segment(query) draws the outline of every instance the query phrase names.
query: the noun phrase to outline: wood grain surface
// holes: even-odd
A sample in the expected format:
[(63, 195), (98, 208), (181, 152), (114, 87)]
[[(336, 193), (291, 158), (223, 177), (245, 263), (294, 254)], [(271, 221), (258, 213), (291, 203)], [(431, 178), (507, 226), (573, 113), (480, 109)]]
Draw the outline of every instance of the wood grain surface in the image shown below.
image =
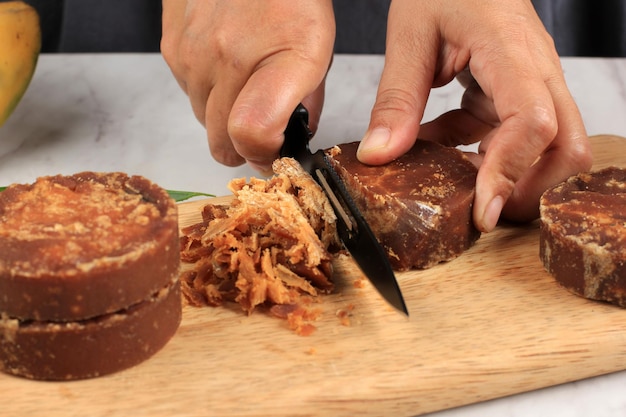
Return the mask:
[[(185, 307), (180, 329), (168, 345), (151, 359), (129, 370), (101, 378), (71, 382), (37, 382), (0, 374), (0, 416), (11, 416), (153, 416), (412, 416), (626, 369), (626, 310), (580, 298), (559, 287), (543, 268), (538, 256), (538, 227), (535, 223), (523, 226), (500, 224), (494, 232), (482, 236), (475, 246), (459, 258), (428, 270), (397, 273), (410, 313), (409, 319), (389, 308), (368, 283), (359, 289), (353, 283), (363, 277), (349, 258), (336, 260), (338, 291), (322, 299), (323, 316), (315, 323), (317, 330), (309, 337), (298, 336), (288, 329), (285, 322), (258, 311), (248, 317), (235, 307)], [(626, 166), (626, 139), (610, 136), (593, 137), (595, 169), (609, 165)], [(200, 208), (208, 202), (227, 201), (220, 198), (180, 204), (181, 226), (198, 220)], [(348, 326), (343, 325), (336, 313), (353, 306)]]

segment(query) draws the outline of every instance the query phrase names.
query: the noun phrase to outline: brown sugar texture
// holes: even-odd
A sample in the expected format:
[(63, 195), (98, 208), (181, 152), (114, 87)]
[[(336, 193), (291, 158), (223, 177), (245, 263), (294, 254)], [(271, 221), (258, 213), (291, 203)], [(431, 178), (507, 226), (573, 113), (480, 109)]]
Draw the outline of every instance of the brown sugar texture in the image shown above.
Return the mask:
[(90, 173), (82, 173), (70, 177), (60, 176), (42, 178), (32, 185), (14, 185), (0, 194), (0, 310), (10, 316), (25, 319), (67, 320), (82, 319), (115, 311), (142, 300), (170, 282), (178, 269), (178, 234), (172, 230), (172, 225), (177, 224), (177, 208), (165, 192), (144, 178)]
[(459, 150), (423, 140), (417, 140), (413, 148), (393, 162), (379, 166), (363, 165), (356, 157), (358, 142), (342, 144), (327, 150), (336, 170), (345, 183), (360, 210), (387, 253), (394, 269), (402, 271), (415, 268), (422, 269), (431, 267), (441, 262), (453, 259), (472, 246), (481, 235), (472, 222), (472, 210), (477, 169)]
[[(118, 173), (83, 172), (74, 175), (41, 177), (34, 184), (15, 184), (0, 193), (0, 361), (8, 372), (39, 379), (72, 379), (96, 376), (136, 364), (161, 348), (176, 330), (182, 314), (178, 277), (180, 266), (177, 207), (166, 191), (142, 177)], [(73, 360), (63, 361), (64, 355), (70, 355)], [(157, 325), (162, 326), (157, 330), (147, 331)], [(115, 358), (108, 353), (118, 352)]]
[(252, 178), (248, 183), (243, 179), (232, 180), (229, 186), (235, 196), (228, 206), (206, 205), (203, 211), (203, 222), (184, 228), (181, 240), (182, 261), (194, 264), (181, 276), (183, 293), (191, 305), (220, 305), (225, 302), (237, 302), (245, 312), (250, 313), (258, 306), (303, 305), (303, 297), (315, 297), (321, 293), (329, 293), (333, 288), (331, 251), (339, 246), (335, 230), (335, 217), (331, 207), (317, 183), (292, 158), (282, 158), (274, 162), (273, 168), (276, 175), (266, 180)]
[[(202, 222), (183, 228), (181, 240), (181, 260), (188, 265), (181, 276), (183, 294), (189, 304), (219, 306), (226, 302), (236, 302), (248, 315), (260, 306), (266, 307), (274, 316), (287, 319), (291, 327), (299, 334), (311, 334), (310, 322), (319, 316), (319, 311), (312, 309), (319, 295), (331, 293), (334, 288), (332, 260), (342, 247), (336, 232), (335, 215), (328, 199), (318, 184), (292, 158), (280, 158), (273, 163), (274, 176), (268, 179), (234, 179), (229, 185), (233, 195), (231, 202), (225, 205), (206, 204), (202, 212)], [(472, 223), (472, 207), (477, 170), (461, 151), (418, 139), (414, 148), (404, 156), (384, 166), (374, 167), (364, 165), (356, 160), (356, 143), (343, 144), (326, 151), (330, 162), (342, 178), (356, 203), (389, 256), (395, 269), (426, 268), (454, 258), (473, 245), (480, 235)]]
[(579, 174), (548, 190), (543, 194), (540, 204), (540, 256), (546, 270), (552, 274), (559, 283), (572, 292), (586, 298), (606, 301), (626, 308), (626, 169), (614, 167), (610, 167), (599, 171)]

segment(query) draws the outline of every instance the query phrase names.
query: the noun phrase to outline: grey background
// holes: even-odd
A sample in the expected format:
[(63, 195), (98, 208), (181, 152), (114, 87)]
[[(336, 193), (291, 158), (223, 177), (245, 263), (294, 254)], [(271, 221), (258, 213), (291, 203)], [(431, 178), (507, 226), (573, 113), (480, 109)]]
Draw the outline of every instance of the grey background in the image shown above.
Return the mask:
[[(40, 13), (44, 35), (42, 52), (159, 52), (160, 32), (161, 0), (26, 0), (37, 8)], [(554, 38), (557, 50), (561, 56), (598, 56), (611, 57), (626, 56), (626, 2), (622, 0), (534, 0), (533, 4), (548, 30)], [(337, 25), (336, 53), (384, 53), (387, 9), (391, 0), (334, 0)], [(419, 25), (419, 16), (415, 16), (415, 22)]]

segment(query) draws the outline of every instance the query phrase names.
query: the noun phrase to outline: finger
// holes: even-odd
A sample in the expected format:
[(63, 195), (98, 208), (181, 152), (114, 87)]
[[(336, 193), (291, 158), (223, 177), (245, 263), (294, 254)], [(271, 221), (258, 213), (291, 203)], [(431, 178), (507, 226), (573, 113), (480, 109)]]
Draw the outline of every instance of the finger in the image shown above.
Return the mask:
[[(485, 77), (483, 90), (493, 98), (498, 116), (502, 122), (500, 126), (494, 130), (495, 134), (486, 150), (481, 168), (478, 174), (474, 207), (474, 218), (480, 230), (488, 231), (494, 228), (505, 203), (513, 191), (515, 185), (525, 172), (545, 150), (550, 142), (555, 138), (557, 131), (557, 121), (555, 108), (551, 95), (542, 78), (536, 71), (517, 61), (519, 65), (502, 65), (492, 71), (488, 80)], [(513, 84), (525, 85), (523, 89), (511, 89)], [(480, 71), (473, 71), (479, 82)]]
[[(228, 121), (231, 109), (238, 95), (245, 84), (249, 74), (245, 72), (230, 71), (224, 69), (217, 71), (218, 77), (214, 87), (192, 88), (193, 94), (189, 96), (194, 110), (202, 111), (202, 122), (206, 129), (209, 146), (213, 158), (220, 163), (227, 166), (235, 166), (243, 164), (245, 160), (235, 149), (228, 131)], [(208, 88), (209, 94), (205, 97), (204, 93)], [(204, 96), (204, 108), (202, 101)]]
[(307, 105), (313, 121), (316, 125), (321, 111), (321, 101), (323, 97), (324, 80), (332, 52), (331, 47), (325, 61), (316, 62), (302, 61), (290, 54), (284, 54), (274, 57), (250, 76), (234, 103), (228, 121), (228, 134), (237, 153), (257, 169), (268, 168), (277, 156), (284, 139), (284, 130), (293, 111), (304, 98), (308, 97)]
[(461, 100), (461, 109), (463, 109), (477, 119), (494, 127), (500, 125), (500, 121), (492, 99), (486, 96), (479, 84), (475, 80), (468, 84)]
[[(438, 142), (446, 146), (467, 145), (486, 140), (487, 135), (493, 128), (498, 126), (500, 122), (492, 100), (487, 97), (472, 76), (471, 78), (465, 80), (466, 89), (461, 102), (461, 109), (452, 110), (443, 114), (432, 121), (424, 124), (420, 128), (420, 137)], [(484, 141), (480, 149), (487, 149), (488, 142)]]
[(184, 27), (184, 18), (186, 6), (186, 0), (163, 0), (162, 5), (162, 35), (160, 43), (160, 50), (162, 56), (182, 90), (187, 93), (187, 86), (182, 75), (183, 73), (181, 66), (180, 47), (182, 34), (179, 28)]
[(423, 124), (420, 128), (419, 134), (420, 138), (437, 142), (445, 146), (449, 146), (454, 147), (460, 145), (469, 145), (483, 140), (488, 133), (493, 129), (492, 125), (483, 121), (476, 117), (465, 109), (456, 109), (445, 113), (430, 122)]
[(166, 62), (176, 74), (179, 69), (177, 65), (178, 47), (180, 43), (181, 32), (177, 29), (184, 26), (184, 17), (186, 6), (186, 0), (162, 0), (162, 35), (160, 43), (161, 54)]
[(592, 162), (591, 150), (587, 135), (575, 102), (561, 77), (556, 77), (555, 81), (548, 81), (546, 85), (553, 97), (559, 127), (557, 135), (540, 158), (518, 181), (502, 213), (505, 218), (520, 221), (527, 221), (539, 217), (539, 198), (545, 190), (570, 176), (590, 169)]
[[(435, 23), (429, 24), (428, 19), (425, 15), (423, 24), (415, 25), (414, 19), (406, 13), (408, 3), (398, 0), (392, 2), (389, 10), (386, 53), (384, 66), (368, 129), (358, 149), (358, 160), (368, 164), (381, 164), (391, 161), (409, 150), (416, 140), (427, 99), (431, 88), (437, 63), (439, 40)], [(431, 7), (424, 3), (424, 10)]]

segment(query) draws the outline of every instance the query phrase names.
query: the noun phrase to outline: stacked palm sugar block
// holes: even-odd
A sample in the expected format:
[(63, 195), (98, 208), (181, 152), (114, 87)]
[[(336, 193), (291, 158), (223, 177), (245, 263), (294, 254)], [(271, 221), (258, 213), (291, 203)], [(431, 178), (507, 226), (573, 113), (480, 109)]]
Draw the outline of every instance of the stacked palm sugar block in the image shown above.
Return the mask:
[(75, 175), (42, 177), (32, 184), (13, 184), (0, 194), (0, 370), (13, 375), (46, 380), (68, 380), (95, 377), (126, 369), (147, 359), (163, 347), (175, 333), (181, 320), (181, 301), (179, 281), (179, 248), (177, 207), (166, 191), (142, 177), (116, 173), (83, 172)]

